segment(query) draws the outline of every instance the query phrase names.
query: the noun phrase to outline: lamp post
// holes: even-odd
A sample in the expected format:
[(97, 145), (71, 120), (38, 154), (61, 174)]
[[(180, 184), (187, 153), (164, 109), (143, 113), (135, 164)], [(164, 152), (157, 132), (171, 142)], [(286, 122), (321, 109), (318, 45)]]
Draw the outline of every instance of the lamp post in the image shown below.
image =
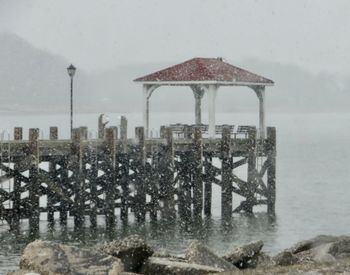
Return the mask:
[(73, 78), (75, 74), (76, 68), (71, 64), (67, 69), (68, 75), (69, 75), (71, 80), (70, 87), (70, 136), (72, 139), (73, 125)]

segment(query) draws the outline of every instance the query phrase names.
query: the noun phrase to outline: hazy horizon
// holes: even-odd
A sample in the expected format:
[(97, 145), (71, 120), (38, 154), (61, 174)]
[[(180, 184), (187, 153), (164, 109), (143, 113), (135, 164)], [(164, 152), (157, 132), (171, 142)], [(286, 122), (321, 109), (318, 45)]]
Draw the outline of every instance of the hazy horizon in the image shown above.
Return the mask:
[(119, 1), (105, 0), (101, 1), (83, 0), (70, 1), (36, 0), (28, 1), (20, 0), (2, 1), (0, 3), (0, 32), (14, 33), (40, 48), (62, 56), (88, 72), (107, 70), (119, 65), (132, 64), (141, 64), (153, 62), (178, 62), (195, 56), (212, 57), (221, 56), (231, 61), (253, 58), (257, 58), (266, 61), (295, 64), (315, 73), (325, 72), (349, 75), (349, 53), (350, 41), (345, 34), (350, 21), (348, 14), (350, 2), (345, 0), (328, 1), (324, 0), (285, 1), (273, 0), (251, 0), (243, 1), (221, 0), (216, 1), (204, 0), (181, 1), (157, 0), (142, 1), (138, 0)]

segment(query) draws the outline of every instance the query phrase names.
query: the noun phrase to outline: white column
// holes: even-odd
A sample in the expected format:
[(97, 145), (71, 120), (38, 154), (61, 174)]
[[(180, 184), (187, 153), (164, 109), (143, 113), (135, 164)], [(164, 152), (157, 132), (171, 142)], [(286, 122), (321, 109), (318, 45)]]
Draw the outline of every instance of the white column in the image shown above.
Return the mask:
[(149, 100), (153, 92), (158, 86), (159, 85), (149, 85), (143, 84), (143, 125), (145, 132), (145, 137), (148, 138), (149, 136)]
[(149, 107), (148, 90), (149, 86), (145, 85), (143, 85), (143, 125), (145, 132), (145, 136), (148, 137), (149, 119)]
[(265, 114), (265, 87), (263, 86), (257, 86), (255, 87), (254, 88), (254, 92), (255, 91), (259, 100), (259, 124), (260, 138), (264, 139), (266, 137), (266, 133)]
[(198, 85), (193, 85), (195, 86), (191, 86), (195, 99), (195, 124), (198, 125), (202, 123), (201, 116), (201, 101), (204, 94), (204, 88)]
[(208, 131), (209, 133), (209, 137), (214, 138), (215, 136), (215, 106), (217, 91), (217, 86), (215, 85), (209, 85), (208, 90), (208, 101), (209, 107), (208, 105), (209, 119), (209, 127)]

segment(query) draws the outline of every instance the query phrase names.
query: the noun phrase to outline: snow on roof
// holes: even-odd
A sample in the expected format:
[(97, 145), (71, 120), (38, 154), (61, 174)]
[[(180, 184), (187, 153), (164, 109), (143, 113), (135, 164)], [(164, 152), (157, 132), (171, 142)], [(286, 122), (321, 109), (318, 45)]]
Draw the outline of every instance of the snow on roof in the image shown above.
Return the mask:
[(222, 58), (194, 58), (187, 61), (142, 77), (135, 79), (134, 82), (149, 83), (158, 83), (160, 84), (165, 83), (182, 84), (194, 82), (216, 83), (236, 85), (261, 85), (265, 86), (275, 84), (272, 80), (266, 78), (258, 75), (224, 62)]

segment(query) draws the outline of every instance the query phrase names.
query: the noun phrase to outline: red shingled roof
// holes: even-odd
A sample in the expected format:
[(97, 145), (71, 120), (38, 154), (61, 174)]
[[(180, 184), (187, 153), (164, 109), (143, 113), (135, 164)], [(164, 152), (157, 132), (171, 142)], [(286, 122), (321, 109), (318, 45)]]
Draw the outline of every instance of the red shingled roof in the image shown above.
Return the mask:
[(230, 84), (240, 83), (249, 85), (250, 84), (273, 85), (273, 81), (263, 77), (224, 62), (221, 58), (194, 58), (187, 61), (154, 73), (135, 79), (134, 82), (176, 82), (198, 82), (202, 81), (215, 82), (227, 82)]

